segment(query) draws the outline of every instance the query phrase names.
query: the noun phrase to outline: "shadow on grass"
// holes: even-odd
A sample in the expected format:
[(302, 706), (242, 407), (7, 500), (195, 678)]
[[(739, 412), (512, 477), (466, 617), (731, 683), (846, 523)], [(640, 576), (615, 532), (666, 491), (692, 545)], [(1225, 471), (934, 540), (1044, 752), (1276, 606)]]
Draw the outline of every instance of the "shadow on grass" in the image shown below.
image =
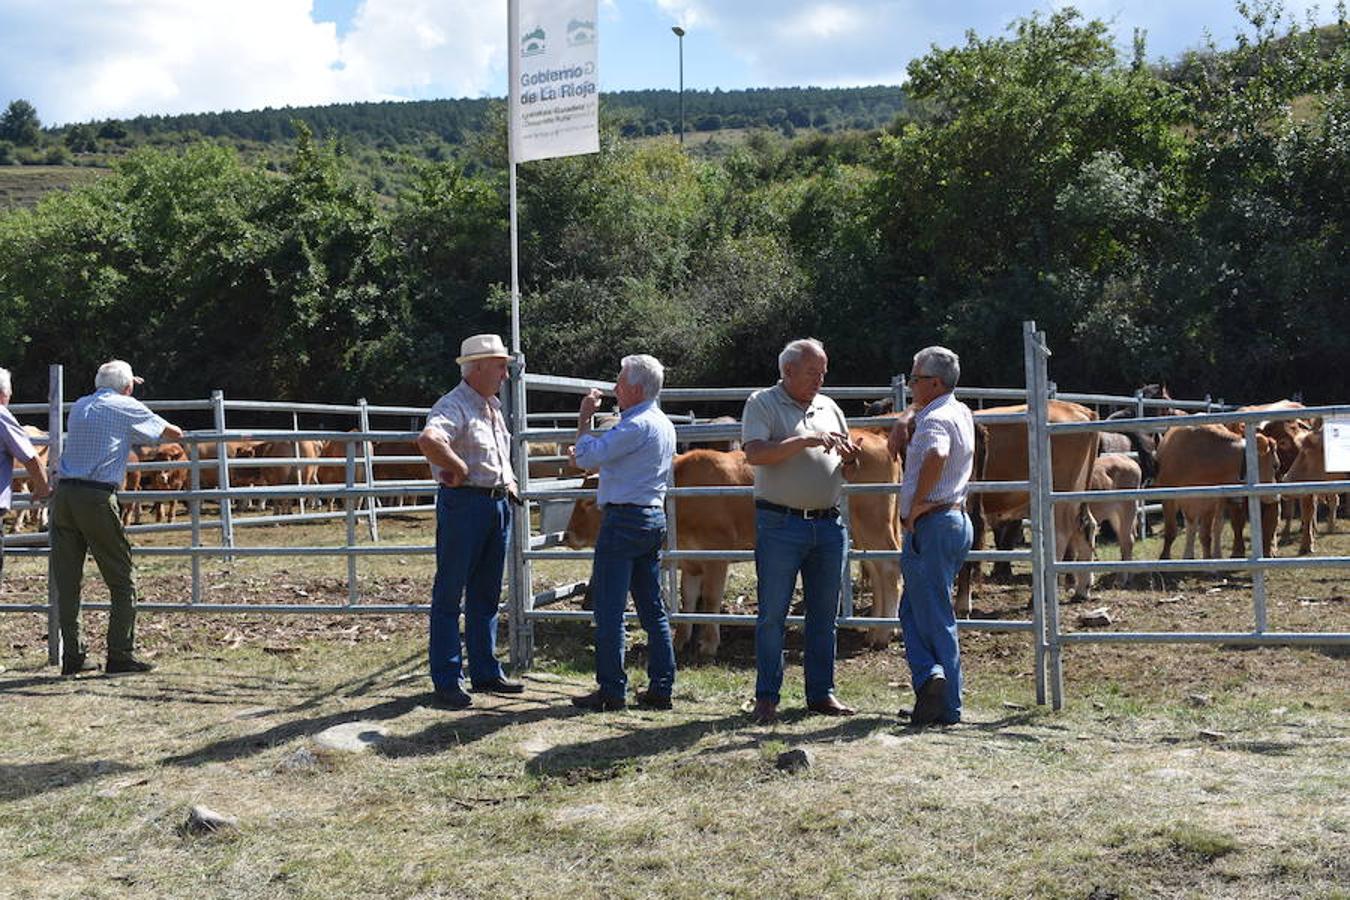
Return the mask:
[(55, 790), (107, 775), (133, 771), (135, 767), (109, 760), (92, 761), (62, 761), (16, 764), (0, 764), (0, 803), (17, 800)]
[[(748, 722), (744, 715), (737, 714), (708, 719), (699, 719), (668, 726), (652, 728), (643, 720), (617, 722), (610, 718), (607, 723), (621, 727), (621, 733), (596, 740), (559, 745), (543, 752), (529, 762), (525, 768), (530, 774), (555, 776), (578, 769), (608, 769), (617, 767), (628, 761), (690, 747), (709, 734), (730, 729)], [(579, 716), (594, 715), (578, 712)]]
[(187, 753), (166, 757), (159, 762), (164, 765), (189, 767), (244, 758), (263, 752), (272, 747), (300, 737), (310, 737), (332, 726), (354, 721), (392, 719), (403, 715), (420, 706), (430, 705), (429, 695), (416, 694), (411, 696), (388, 700), (359, 710), (348, 710), (310, 718), (294, 719), (253, 734), (217, 740)]

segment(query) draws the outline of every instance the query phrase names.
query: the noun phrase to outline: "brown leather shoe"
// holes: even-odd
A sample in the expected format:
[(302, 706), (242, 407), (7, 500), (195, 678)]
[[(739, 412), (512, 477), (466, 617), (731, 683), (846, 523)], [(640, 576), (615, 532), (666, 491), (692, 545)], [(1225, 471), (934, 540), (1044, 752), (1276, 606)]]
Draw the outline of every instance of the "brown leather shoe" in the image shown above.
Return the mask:
[(754, 724), (765, 725), (771, 724), (777, 720), (777, 704), (771, 700), (763, 699), (756, 699), (753, 711), (751, 715)]
[(856, 714), (856, 709), (843, 704), (833, 694), (829, 694), (825, 698), (807, 703), (807, 709), (815, 713), (830, 716), (851, 716)]

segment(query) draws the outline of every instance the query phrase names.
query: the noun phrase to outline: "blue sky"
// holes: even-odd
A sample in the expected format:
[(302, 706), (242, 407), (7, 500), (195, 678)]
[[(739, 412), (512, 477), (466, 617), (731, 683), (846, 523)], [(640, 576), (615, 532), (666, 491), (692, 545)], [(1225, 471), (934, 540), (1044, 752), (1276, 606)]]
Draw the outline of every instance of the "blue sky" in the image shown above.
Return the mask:
[[(501, 95), (505, 92), (505, 0), (182, 0), (0, 0), (0, 105), (20, 96), (33, 102), (47, 125), (110, 117), (354, 101)], [(685, 26), (685, 85), (703, 89), (807, 85), (835, 86), (902, 82), (907, 62), (936, 45), (960, 44), (968, 28), (982, 35), (1000, 35), (1014, 19), (1069, 4), (1045, 0), (600, 0), (600, 61), (602, 90), (676, 87), (678, 46), (671, 25)], [(1108, 22), (1122, 47), (1128, 49), (1134, 28), (1146, 29), (1151, 58), (1172, 57), (1202, 44), (1207, 30), (1220, 45), (1230, 45), (1242, 23), (1231, 0), (1078, 0), (1079, 11)], [(1284, 0), (1285, 15), (1302, 23), (1315, 5), (1309, 0)], [(1323, 1), (1317, 22), (1334, 21), (1334, 5)]]

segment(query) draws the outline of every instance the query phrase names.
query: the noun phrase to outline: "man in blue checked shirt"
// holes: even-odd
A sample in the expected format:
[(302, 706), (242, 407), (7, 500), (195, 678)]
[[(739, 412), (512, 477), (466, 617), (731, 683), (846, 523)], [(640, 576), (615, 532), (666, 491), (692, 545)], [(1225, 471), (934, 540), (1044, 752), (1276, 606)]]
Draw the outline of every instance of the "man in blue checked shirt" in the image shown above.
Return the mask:
[(106, 673), (150, 672), (152, 665), (133, 656), (136, 592), (130, 548), (121, 520), (116, 493), (124, 478), (128, 454), (133, 445), (182, 439), (183, 432), (130, 396), (136, 384), (143, 382), (125, 361), (113, 360), (102, 365), (95, 376), (95, 392), (76, 401), (69, 414), (51, 515), (52, 569), (56, 587), (63, 647), (62, 675), (72, 675), (96, 668), (86, 660), (87, 652), (80, 633), (81, 584), (86, 553), (92, 554), (110, 591)]
[(638, 707), (670, 710), (676, 667), (670, 627), (660, 588), (659, 552), (667, 536), (664, 501), (675, 449), (675, 428), (656, 404), (664, 380), (664, 367), (654, 357), (645, 354), (624, 357), (614, 391), (622, 413), (619, 423), (600, 436), (591, 432), (591, 422), (602, 395), (594, 389), (580, 403), (575, 459), (579, 467), (600, 470), (597, 504), (604, 513), (594, 552), (591, 593), (594, 608), (597, 691), (572, 699), (575, 706), (590, 711), (619, 710), (626, 706), (626, 675), (624, 669), (624, 614), (627, 596), (631, 589), (639, 619), (648, 635), (648, 687), (635, 695)]

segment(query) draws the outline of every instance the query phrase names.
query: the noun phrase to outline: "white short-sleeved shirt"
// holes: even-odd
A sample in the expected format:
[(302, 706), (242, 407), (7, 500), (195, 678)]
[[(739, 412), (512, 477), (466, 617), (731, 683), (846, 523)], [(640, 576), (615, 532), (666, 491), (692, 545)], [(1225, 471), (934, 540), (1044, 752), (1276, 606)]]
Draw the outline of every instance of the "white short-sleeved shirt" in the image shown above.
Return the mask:
[[(778, 464), (754, 466), (755, 498), (798, 509), (825, 509), (839, 505), (844, 480), (841, 455), (811, 446)], [(779, 441), (795, 435), (808, 435), (834, 432), (848, 434), (848, 426), (844, 414), (830, 397), (818, 393), (806, 407), (788, 395), (780, 380), (774, 387), (757, 391), (747, 400), (742, 417), (742, 443), (760, 440)]]
[[(437, 428), (446, 434), (454, 451), (469, 468), (464, 484), (481, 487), (514, 487), (516, 482), (510, 460), (510, 433), (503, 416), (500, 401), (495, 397), (485, 398), (464, 381), (438, 400), (429, 413), (425, 426)], [(431, 468), (434, 478), (440, 482), (442, 470), (433, 464)]]
[(926, 455), (933, 450), (946, 453), (947, 460), (937, 484), (925, 500), (938, 505), (964, 502), (973, 469), (974, 441), (974, 424), (971, 409), (948, 392), (930, 402), (915, 418), (914, 434), (907, 448), (899, 503), (901, 518), (908, 518), (916, 498), (919, 472)]
[(67, 434), (63, 443), (59, 466), (59, 477), (88, 480), (119, 487), (124, 480), (128, 454), (135, 445), (157, 443), (169, 423), (136, 399), (108, 388), (101, 388), (75, 401), (67, 420)]

